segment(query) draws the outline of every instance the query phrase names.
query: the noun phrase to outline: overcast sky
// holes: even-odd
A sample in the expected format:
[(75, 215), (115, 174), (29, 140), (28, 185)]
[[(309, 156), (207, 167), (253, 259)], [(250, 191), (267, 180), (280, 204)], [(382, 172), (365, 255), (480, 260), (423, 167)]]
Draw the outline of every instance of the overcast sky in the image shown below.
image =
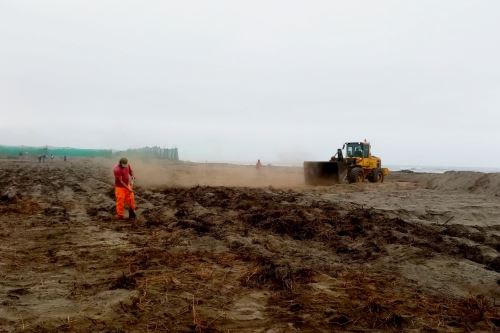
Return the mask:
[(120, 0), (50, 1), (0, 0), (0, 144), (68, 146), (117, 149), (155, 145), (179, 147), (181, 158), (196, 161), (253, 161), (259, 158), (266, 162), (296, 162), (305, 159), (323, 160), (329, 158), (343, 142), (369, 139), (375, 152), (387, 164), (498, 167), (500, 160), (500, 0), (405, 1), (271, 1), (128, 1)]

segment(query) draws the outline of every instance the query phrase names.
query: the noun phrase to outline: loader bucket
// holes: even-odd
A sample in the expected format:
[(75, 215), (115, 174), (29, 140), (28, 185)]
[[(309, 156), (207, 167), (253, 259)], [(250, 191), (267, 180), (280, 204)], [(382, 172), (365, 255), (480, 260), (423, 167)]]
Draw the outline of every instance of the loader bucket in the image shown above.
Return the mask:
[(346, 168), (345, 163), (336, 161), (324, 162), (309, 162), (305, 161), (304, 164), (304, 171), (305, 183), (308, 185), (331, 185), (341, 183), (343, 183), (346, 176)]

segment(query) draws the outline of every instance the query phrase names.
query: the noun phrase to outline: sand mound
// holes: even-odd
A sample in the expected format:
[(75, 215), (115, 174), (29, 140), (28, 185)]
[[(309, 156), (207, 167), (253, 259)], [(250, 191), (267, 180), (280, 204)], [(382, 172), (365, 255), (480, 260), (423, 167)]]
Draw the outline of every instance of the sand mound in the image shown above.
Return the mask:
[(430, 188), (441, 190), (454, 190), (480, 194), (489, 194), (497, 196), (500, 196), (500, 173), (483, 173), (477, 172), (455, 171), (449, 171), (441, 175), (437, 175), (429, 176), (426, 186)]

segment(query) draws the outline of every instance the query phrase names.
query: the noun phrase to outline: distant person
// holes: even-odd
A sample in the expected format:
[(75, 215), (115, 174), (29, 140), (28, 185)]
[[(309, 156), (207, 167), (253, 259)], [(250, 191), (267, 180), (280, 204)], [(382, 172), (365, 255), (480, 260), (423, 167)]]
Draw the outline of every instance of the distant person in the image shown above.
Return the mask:
[(42, 161), (42, 155), (39, 155), (38, 158), (38, 162), (41, 163)]
[(256, 164), (256, 169), (259, 170), (262, 168), (262, 164), (260, 160), (259, 158)]
[(116, 216), (117, 220), (124, 220), (124, 213), (125, 203), (127, 204), (129, 213), (129, 219), (135, 219), (136, 216), (135, 211), (135, 204), (134, 195), (132, 187), (132, 180), (134, 179), (134, 175), (131, 167), (127, 159), (123, 157), (119, 160), (119, 164), (114, 167), (115, 186), (116, 206)]
[(52, 161), (54, 159), (54, 155), (52, 153), (50, 157), (51, 159)]
[(67, 156), (65, 154), (63, 158), (64, 162), (68, 161), (67, 160)]

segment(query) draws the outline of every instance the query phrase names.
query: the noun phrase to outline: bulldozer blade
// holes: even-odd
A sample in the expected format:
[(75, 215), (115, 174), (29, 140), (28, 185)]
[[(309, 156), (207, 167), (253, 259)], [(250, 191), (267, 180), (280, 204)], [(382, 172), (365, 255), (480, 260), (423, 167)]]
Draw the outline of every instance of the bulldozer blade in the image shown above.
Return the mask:
[(340, 183), (344, 183), (346, 177), (347, 169), (344, 163), (336, 161), (322, 162), (309, 162), (305, 161), (304, 164), (304, 171), (305, 183), (308, 185), (331, 185)]

